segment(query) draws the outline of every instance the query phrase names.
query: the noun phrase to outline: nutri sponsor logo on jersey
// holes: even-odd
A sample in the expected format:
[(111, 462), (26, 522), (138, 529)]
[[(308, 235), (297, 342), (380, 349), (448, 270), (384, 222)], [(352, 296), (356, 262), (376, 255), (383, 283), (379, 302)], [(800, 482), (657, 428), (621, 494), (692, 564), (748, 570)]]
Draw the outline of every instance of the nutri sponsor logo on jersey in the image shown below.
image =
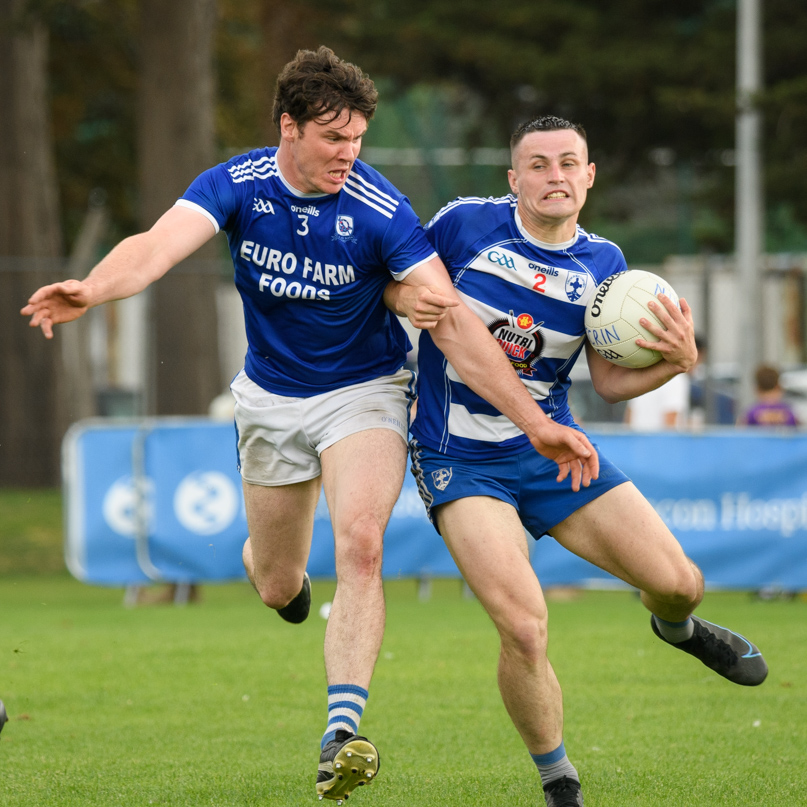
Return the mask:
[(511, 310), (507, 317), (495, 320), (488, 326), (491, 333), (498, 342), (510, 360), (516, 370), (523, 375), (532, 376), (532, 363), (541, 357), (543, 346), (543, 338), (539, 329), (544, 322), (535, 322), (534, 318), (528, 313), (523, 313), (517, 316)]
[(260, 276), (258, 283), (260, 292), (268, 291), (275, 296), (280, 297), (326, 300), (330, 300), (330, 287), (339, 287), (355, 282), (355, 271), (353, 265), (330, 264), (306, 256), (301, 258), (291, 252), (284, 252), (250, 241), (244, 240), (238, 253), (241, 259), (265, 270)]

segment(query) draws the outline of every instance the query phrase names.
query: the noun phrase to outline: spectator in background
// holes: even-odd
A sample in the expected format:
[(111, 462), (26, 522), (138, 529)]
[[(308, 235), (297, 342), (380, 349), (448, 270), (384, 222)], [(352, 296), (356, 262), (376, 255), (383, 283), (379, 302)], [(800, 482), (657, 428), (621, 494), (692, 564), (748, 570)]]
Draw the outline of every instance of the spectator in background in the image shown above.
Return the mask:
[(798, 419), (790, 405), (783, 399), (784, 393), (780, 383), (780, 374), (777, 368), (763, 364), (758, 367), (755, 374), (757, 401), (738, 421), (739, 425), (775, 427), (779, 426), (794, 427), (799, 425)]
[[(635, 398), (628, 400), (623, 421), (634, 431), (643, 432), (684, 429), (690, 425), (691, 385), (689, 373), (680, 373), (661, 386)], [(705, 353), (705, 343), (696, 335), (695, 341), (698, 352), (696, 365), (702, 361)]]

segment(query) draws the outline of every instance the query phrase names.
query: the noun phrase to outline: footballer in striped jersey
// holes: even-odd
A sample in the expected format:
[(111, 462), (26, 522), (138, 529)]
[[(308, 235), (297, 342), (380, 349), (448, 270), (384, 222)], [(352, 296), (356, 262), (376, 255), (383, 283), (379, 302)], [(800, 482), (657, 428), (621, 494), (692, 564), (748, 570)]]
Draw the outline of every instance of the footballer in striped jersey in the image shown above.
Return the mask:
[[(498, 673), (499, 688), (509, 714), (536, 765), (548, 807), (583, 807), (583, 795), (578, 772), (567, 756), (563, 738), (563, 706), (560, 686), (547, 656), (547, 609), (540, 583), (531, 564), (525, 529), (537, 540), (548, 533), (569, 550), (640, 590), (656, 636), (690, 654), (732, 682), (750, 687), (763, 682), (768, 669), (758, 649), (744, 637), (692, 615), (703, 596), (703, 577), (653, 508), (628, 479), (605, 456), (599, 455), (599, 475), (577, 490), (558, 483), (555, 465), (534, 450), (519, 425), (471, 389), (426, 329), (420, 335), (418, 401), (410, 445), (412, 469), (430, 515), (468, 583), (493, 620), (501, 639)], [(498, 199), (460, 198), (447, 205), (431, 220), (426, 232), (446, 266), (458, 294), (497, 341), (537, 408), (555, 422), (577, 429), (568, 405), (569, 371), (584, 348), (595, 390), (609, 402), (628, 399), (657, 387), (693, 366), (697, 357), (691, 311), (683, 298), (680, 310), (665, 296), (649, 304), (665, 327), (642, 321), (657, 341), (638, 340), (640, 346), (659, 350), (665, 358), (656, 365), (638, 370), (611, 365), (585, 342), (584, 306), (603, 279), (627, 267), (617, 246), (582, 229), (577, 221), (595, 177), (583, 127), (550, 115), (519, 126), (511, 140), (512, 168), (508, 173), (512, 194)]]

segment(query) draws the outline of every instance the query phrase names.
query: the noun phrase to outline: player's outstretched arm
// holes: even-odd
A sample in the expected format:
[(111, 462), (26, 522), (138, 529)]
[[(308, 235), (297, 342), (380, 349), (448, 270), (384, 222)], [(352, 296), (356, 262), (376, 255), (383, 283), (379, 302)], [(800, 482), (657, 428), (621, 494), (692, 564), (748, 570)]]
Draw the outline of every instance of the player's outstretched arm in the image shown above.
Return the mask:
[(659, 295), (657, 300), (648, 304), (662, 323), (663, 327), (649, 319), (641, 319), (640, 323), (657, 338), (653, 341), (637, 339), (636, 345), (661, 352), (663, 360), (646, 368), (637, 369), (622, 367), (611, 363), (602, 357), (587, 343), (586, 352), (590, 374), (595, 391), (607, 402), (614, 403), (630, 399), (660, 387), (676, 375), (691, 370), (697, 361), (698, 353), (695, 341), (692, 311), (685, 299), (680, 300), (680, 310), (666, 295)]
[(559, 482), (571, 476), (572, 489), (577, 490), (598, 476), (599, 468), (597, 453), (585, 435), (577, 430), (557, 424), (546, 416), (523, 385), (503, 351), (479, 318), (460, 300), (441, 261), (437, 258), (419, 267), (403, 280), (406, 285), (427, 287), (457, 303), (447, 307), (431, 330), (432, 338), (466, 384), (492, 404), (526, 434), (538, 452), (559, 464)]
[(73, 279), (41, 287), (29, 299), (21, 314), (30, 317), (30, 327), (40, 327), (46, 338), (52, 338), (54, 325), (70, 322), (80, 317), (90, 308), (109, 301), (133, 296), (161, 277), (173, 266), (191, 254), (216, 233), (212, 225), (201, 213), (182, 207), (174, 207), (164, 214), (149, 231), (124, 239), (97, 265), (83, 281)]

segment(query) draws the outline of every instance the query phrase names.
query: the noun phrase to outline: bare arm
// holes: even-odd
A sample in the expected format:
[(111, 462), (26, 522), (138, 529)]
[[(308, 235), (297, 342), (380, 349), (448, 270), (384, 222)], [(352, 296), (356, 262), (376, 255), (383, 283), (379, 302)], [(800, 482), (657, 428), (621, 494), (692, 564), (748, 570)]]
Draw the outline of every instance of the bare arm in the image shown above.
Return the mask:
[(666, 295), (659, 295), (658, 301), (651, 301), (649, 305), (665, 327), (647, 319), (642, 319), (640, 323), (656, 337), (656, 341), (636, 340), (639, 346), (656, 350), (662, 353), (663, 359), (655, 365), (640, 369), (625, 368), (611, 363), (603, 358), (587, 342), (586, 351), (589, 370), (594, 388), (603, 399), (610, 403), (614, 403), (636, 397), (659, 387), (676, 375), (691, 370), (697, 359), (692, 312), (685, 299), (680, 300), (681, 310)]
[[(399, 285), (429, 289), (428, 305), (440, 310), (430, 330), (434, 341), (466, 384), (492, 404), (526, 434), (538, 452), (555, 461), (559, 467), (558, 482), (571, 475), (573, 489), (577, 490), (598, 476), (599, 467), (597, 454), (586, 437), (577, 430), (557, 424), (545, 415), (526, 389), (498, 344), (478, 317), (461, 301), (441, 261), (436, 258), (412, 271)], [(406, 305), (418, 301), (424, 302), (424, 296), (409, 289), (391, 287), (385, 293), (385, 302), (396, 312), (407, 315), (415, 323)], [(438, 297), (448, 299), (452, 304), (439, 305)]]
[(28, 303), (21, 311), (22, 316), (31, 316), (30, 327), (40, 327), (47, 339), (53, 337), (53, 325), (68, 322), (79, 318), (90, 308), (109, 301), (133, 296), (161, 277), (171, 268), (194, 252), (215, 234), (214, 226), (202, 214), (184, 207), (173, 207), (164, 214), (149, 231), (124, 239), (98, 264), (83, 281), (73, 279), (42, 287), (30, 297)]
[(442, 287), (435, 287), (424, 285), (420, 286), (412, 285), (406, 282), (398, 282), (393, 280), (386, 287), (383, 298), (387, 307), (399, 316), (406, 316), (415, 328), (433, 330), (437, 324), (447, 313), (448, 309), (459, 305), (459, 300), (452, 287), (453, 294), (448, 295)]

